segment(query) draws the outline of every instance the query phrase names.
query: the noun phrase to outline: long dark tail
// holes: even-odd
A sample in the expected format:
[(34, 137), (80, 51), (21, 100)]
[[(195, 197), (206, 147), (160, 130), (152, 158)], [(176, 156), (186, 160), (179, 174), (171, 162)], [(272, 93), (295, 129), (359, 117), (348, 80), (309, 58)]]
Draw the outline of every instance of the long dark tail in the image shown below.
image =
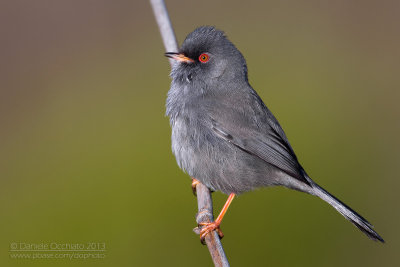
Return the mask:
[(313, 191), (314, 194), (322, 199), (328, 203), (332, 206), (341, 214), (348, 220), (351, 222), (369, 237), (373, 240), (378, 241), (385, 243), (382, 237), (372, 229), (373, 227), (369, 222), (349, 207), (336, 198), (319, 186), (309, 178), (307, 177), (310, 181), (314, 190)]

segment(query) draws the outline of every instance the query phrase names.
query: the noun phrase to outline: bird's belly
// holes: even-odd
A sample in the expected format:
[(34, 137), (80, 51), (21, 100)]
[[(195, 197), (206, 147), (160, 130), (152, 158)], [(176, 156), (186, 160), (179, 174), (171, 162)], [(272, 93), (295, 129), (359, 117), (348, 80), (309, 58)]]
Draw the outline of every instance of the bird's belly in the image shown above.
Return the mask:
[(177, 119), (172, 127), (172, 150), (176, 158), (179, 167), (193, 177), (197, 179), (211, 189), (229, 194), (234, 193), (238, 194), (247, 191), (249, 191), (257, 187), (274, 185), (279, 174), (278, 170), (259, 158), (247, 153), (228, 142), (220, 138), (213, 133), (211, 129), (200, 125), (194, 126), (189, 124), (183, 119)]

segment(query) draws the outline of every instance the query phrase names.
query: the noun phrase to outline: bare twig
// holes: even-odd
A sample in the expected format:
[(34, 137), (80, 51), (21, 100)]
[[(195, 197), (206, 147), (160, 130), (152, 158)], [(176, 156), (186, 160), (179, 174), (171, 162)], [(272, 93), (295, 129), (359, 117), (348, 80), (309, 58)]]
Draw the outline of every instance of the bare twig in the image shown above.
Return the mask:
[[(178, 50), (178, 46), (174, 31), (168, 14), (165, 3), (163, 0), (150, 0), (153, 10), (162, 38), (166, 51), (167, 52), (177, 52)], [(173, 59), (169, 59), (171, 65), (171, 67), (173, 63)]]
[[(163, 0), (150, 0), (154, 13), (163, 41), (165, 48), (167, 52), (175, 52), (178, 50), (178, 46), (171, 22), (169, 18), (165, 4)], [(211, 192), (207, 187), (200, 183), (196, 186), (198, 206), (198, 212), (196, 218), (197, 223), (206, 222), (213, 222), (213, 210)], [(219, 236), (214, 230), (204, 238), (215, 266), (229, 266), (229, 264), (224, 251)], [(194, 232), (198, 232), (197, 227)], [(172, 62), (170, 58), (170, 63), (172, 66)]]
[[(210, 222), (214, 221), (213, 214), (213, 207), (211, 193), (209, 189), (203, 184), (199, 183), (196, 187), (198, 206), (198, 212), (196, 218), (197, 224), (204, 222)], [(212, 231), (210, 234), (206, 235), (205, 240), (211, 256), (215, 266), (230, 266), (226, 256), (220, 240), (219, 236), (216, 231)], [(197, 233), (201, 232), (198, 227), (193, 230)]]

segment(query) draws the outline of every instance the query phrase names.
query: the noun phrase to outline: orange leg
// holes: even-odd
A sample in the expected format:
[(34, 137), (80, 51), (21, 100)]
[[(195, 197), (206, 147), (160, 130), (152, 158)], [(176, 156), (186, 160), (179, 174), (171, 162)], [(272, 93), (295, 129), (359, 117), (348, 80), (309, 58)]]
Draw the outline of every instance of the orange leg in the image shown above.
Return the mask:
[(199, 225), (203, 226), (201, 229), (200, 234), (200, 238), (203, 242), (205, 238), (205, 236), (214, 230), (216, 230), (221, 238), (223, 237), (223, 234), (219, 227), (225, 214), (227, 211), (235, 195), (234, 193), (231, 193), (228, 198), (221, 211), (217, 218), (214, 222), (208, 223), (200, 223)]
[(192, 190), (194, 195), (196, 195), (196, 186), (200, 183), (197, 179), (193, 178), (192, 179), (192, 185), (191, 183)]

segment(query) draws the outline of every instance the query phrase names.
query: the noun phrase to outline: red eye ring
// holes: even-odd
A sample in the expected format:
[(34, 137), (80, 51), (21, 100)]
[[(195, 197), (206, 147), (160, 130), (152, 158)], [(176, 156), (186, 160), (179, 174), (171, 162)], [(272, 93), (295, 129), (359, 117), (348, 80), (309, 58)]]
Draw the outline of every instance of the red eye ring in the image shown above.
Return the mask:
[(207, 53), (204, 53), (199, 56), (199, 61), (202, 63), (206, 63), (208, 62), (210, 57), (209, 56)]

